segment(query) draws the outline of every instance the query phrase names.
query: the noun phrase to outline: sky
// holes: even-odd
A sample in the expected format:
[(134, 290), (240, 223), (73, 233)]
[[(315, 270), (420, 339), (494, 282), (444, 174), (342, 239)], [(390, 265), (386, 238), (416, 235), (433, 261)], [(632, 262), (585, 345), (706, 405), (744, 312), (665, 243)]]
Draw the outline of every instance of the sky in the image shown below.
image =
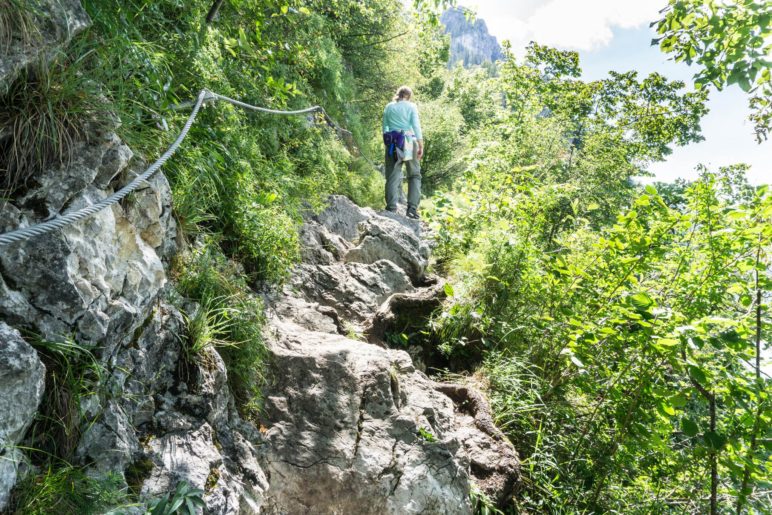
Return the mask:
[[(622, 71), (637, 70), (640, 76), (656, 71), (671, 79), (683, 80), (691, 90), (695, 68), (671, 60), (649, 41), (656, 35), (648, 25), (659, 18), (658, 11), (667, 4), (667, 0), (459, 0), (459, 5), (472, 9), (486, 22), (489, 31), (500, 41), (509, 40), (517, 56), (522, 56), (530, 40), (562, 49), (579, 51), (584, 79), (592, 80), (604, 78), (609, 70)], [(679, 177), (693, 180), (696, 176), (695, 167), (701, 163), (711, 168), (742, 162), (752, 166), (748, 174), (749, 183), (758, 184), (772, 183), (772, 140), (757, 145), (748, 116), (747, 96), (735, 84), (720, 92), (712, 90), (708, 104), (710, 111), (701, 122), (704, 141), (673, 149), (665, 162), (653, 164), (650, 169), (656, 177), (642, 182), (654, 180), (669, 182)]]

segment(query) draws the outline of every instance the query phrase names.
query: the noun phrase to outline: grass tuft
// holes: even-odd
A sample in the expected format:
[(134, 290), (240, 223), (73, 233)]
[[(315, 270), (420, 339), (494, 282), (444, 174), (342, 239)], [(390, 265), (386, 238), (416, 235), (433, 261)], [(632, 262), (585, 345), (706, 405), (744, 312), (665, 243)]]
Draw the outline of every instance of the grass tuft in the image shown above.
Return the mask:
[(4, 55), (8, 55), (12, 46), (17, 45), (25, 47), (36, 41), (40, 40), (41, 35), (35, 22), (35, 7), (30, 0), (3, 0), (0, 4), (0, 50)]
[(189, 351), (193, 357), (206, 348), (215, 348), (223, 359), (228, 371), (228, 381), (242, 416), (252, 418), (258, 413), (260, 401), (260, 388), (264, 381), (262, 375), (262, 364), (265, 358), (265, 349), (261, 332), (264, 324), (263, 305), (259, 298), (252, 294), (244, 274), (236, 264), (224, 256), (214, 236), (208, 236), (197, 246), (179, 257), (175, 265), (175, 272), (180, 293), (200, 303), (199, 311), (188, 318)]
[(71, 462), (81, 435), (82, 421), (81, 404), (87, 396), (96, 395), (95, 386), (101, 383), (103, 376), (103, 369), (89, 350), (71, 340), (56, 342), (48, 341), (36, 336), (28, 338), (38, 353), (46, 368), (45, 392), (36, 417), (27, 433), (26, 442), (33, 463), (44, 465), (51, 463), (52, 458)]
[(57, 468), (50, 467), (40, 474), (27, 476), (18, 483), (14, 489), (5, 512), (14, 515), (47, 515), (52, 513), (85, 515), (101, 513), (122, 513), (119, 509), (131, 506), (128, 490), (119, 474), (110, 474), (102, 478), (89, 477), (83, 469), (69, 465)]
[(109, 124), (108, 106), (100, 97), (96, 84), (86, 79), (78, 70), (79, 62), (84, 56), (75, 60), (61, 52), (49, 65), (42, 61), (21, 74), (10, 87), (6, 95), (0, 98), (0, 157), (0, 195), (9, 196), (27, 184), (35, 175), (52, 166), (68, 166), (78, 142), (87, 142), (94, 131), (103, 128)]

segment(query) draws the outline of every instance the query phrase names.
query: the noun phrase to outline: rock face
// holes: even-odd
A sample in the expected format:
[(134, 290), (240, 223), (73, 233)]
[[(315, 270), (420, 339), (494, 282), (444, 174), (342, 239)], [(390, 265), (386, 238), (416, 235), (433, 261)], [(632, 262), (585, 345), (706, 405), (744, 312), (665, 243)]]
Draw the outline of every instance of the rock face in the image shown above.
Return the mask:
[[(210, 349), (181, 377), (178, 369), (177, 377), (173, 377), (168, 369), (166, 379), (167, 391), (153, 388), (154, 392), (142, 392), (142, 386), (149, 383), (135, 377), (135, 384), (152, 409), (144, 412), (151, 416), (140, 425), (139, 434), (145, 442), (139, 453), (132, 455), (135, 461), (144, 461), (153, 465), (150, 474), (142, 484), (141, 495), (146, 498), (158, 497), (172, 490), (180, 480), (186, 480), (190, 485), (205, 491), (206, 513), (218, 514), (259, 513), (263, 493), (268, 484), (257, 461), (257, 452), (253, 444), (261, 441), (258, 431), (239, 419), (227, 382), (227, 372), (221, 358), (214, 350)], [(136, 359), (147, 371), (155, 371), (156, 367), (147, 368), (154, 360)], [(182, 360), (179, 355), (167, 362), (175, 366)], [(168, 349), (171, 341), (160, 342), (160, 349)], [(151, 336), (148, 341), (159, 341)]]
[[(276, 307), (286, 318), (311, 328), (321, 323), (318, 316), (324, 317), (342, 332), (360, 332), (375, 310), (394, 293), (413, 291), (423, 281), (428, 257), (428, 248), (421, 242), (418, 224), (403, 218), (404, 224), (389, 217), (376, 214), (373, 210), (360, 208), (344, 197), (332, 196), (329, 207), (319, 214), (310, 218), (301, 229), (301, 254), (304, 261), (296, 269)], [(314, 309), (297, 309), (309, 303), (317, 305)]]
[[(54, 342), (72, 336), (77, 343), (92, 350), (103, 373), (94, 393), (81, 401), (81, 437), (75, 450), (74, 465), (88, 465), (92, 473), (120, 473), (145, 499), (164, 495), (183, 479), (204, 491), (208, 514), (258, 513), (266, 481), (256, 459), (260, 433), (240, 420), (227, 384), (227, 372), (218, 354), (210, 350), (197, 360), (187, 358), (182, 343), (186, 330), (182, 314), (166, 300), (175, 296), (167, 286), (166, 266), (175, 251), (176, 226), (171, 214), (171, 192), (164, 175), (158, 174), (125, 200), (63, 230), (0, 248), (0, 320), (33, 331)], [(99, 202), (145, 167), (113, 132), (92, 134), (66, 168), (46, 171), (33, 178), (35, 185), (20, 197), (0, 205), (0, 232), (31, 225), (44, 219)], [(16, 470), (21, 453), (14, 449), (33, 416), (42, 393), (44, 370), (34, 350), (5, 324), (0, 324), (0, 438), (5, 454), (0, 461), (0, 502), (4, 503), (17, 477)]]
[(266, 495), (266, 512), (271, 513), (361, 513), (365, 514), (450, 513), (470, 513), (468, 463), (461, 444), (454, 436), (454, 414), (452, 400), (434, 390), (430, 380), (415, 370), (407, 354), (347, 339), (341, 336), (312, 332), (293, 325), (275, 322), (276, 340), (271, 348), (274, 367), (280, 371), (266, 393), (265, 413), (268, 445), (265, 452), (265, 466), (270, 478), (270, 487)]
[(495, 498), (507, 498), (518, 478), (519, 466), (514, 448), (500, 435), (476, 424), (476, 414), (488, 405), (467, 406), (461, 397), (457, 406), (439, 385), (415, 369), (408, 353), (344, 337), (341, 333), (356, 333), (361, 326), (373, 327), (373, 318), (390, 304), (388, 298), (421, 297), (438, 287), (423, 287), (427, 252), (420, 239), (420, 226), (398, 216), (383, 216), (355, 206), (343, 197), (331, 197), (329, 209), (307, 221), (303, 234), (305, 263), (298, 266), (288, 288), (272, 302), (269, 383), (265, 394), (263, 467), (269, 479), (264, 508), (267, 513), (470, 513), (469, 490), (473, 479)]
[(465, 67), (479, 65), (485, 62), (494, 62), (502, 57), (501, 48), (495, 37), (489, 34), (484, 20), (478, 18), (472, 21), (467, 20), (465, 12), (462, 8), (452, 8), (444, 12), (440, 19), (451, 39), (450, 46), (450, 56), (449, 65), (451, 66), (459, 62)]
[[(119, 342), (113, 337), (117, 334), (128, 334), (145, 319), (144, 315), (166, 281), (163, 262), (174, 250), (175, 223), (171, 215), (171, 193), (166, 179), (159, 174), (127, 200), (97, 213), (84, 221), (45, 235), (4, 247), (0, 253), (0, 315), (12, 322), (30, 326), (47, 338), (54, 339), (73, 333), (79, 344), (108, 345), (107, 353), (111, 353)], [(113, 186), (123, 185), (129, 178), (131, 151), (111, 132), (82, 145), (75, 161), (65, 169), (50, 170), (35, 179), (41, 185), (0, 208), (0, 230), (4, 231), (35, 224), (48, 217), (80, 209), (101, 200), (113, 192)]]
[(33, 418), (43, 394), (45, 369), (33, 348), (25, 342), (17, 331), (0, 321), (0, 511), (4, 508), (8, 500), (10, 491), (16, 481), (18, 464), (23, 460), (22, 453), (16, 448)]

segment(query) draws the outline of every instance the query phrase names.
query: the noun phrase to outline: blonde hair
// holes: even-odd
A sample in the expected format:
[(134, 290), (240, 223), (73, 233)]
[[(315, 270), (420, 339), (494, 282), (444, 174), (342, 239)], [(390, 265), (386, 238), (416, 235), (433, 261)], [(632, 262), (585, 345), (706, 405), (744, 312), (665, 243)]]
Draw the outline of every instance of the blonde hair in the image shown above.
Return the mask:
[(411, 98), (413, 93), (412, 90), (409, 86), (404, 85), (399, 87), (392, 101), (408, 100)]

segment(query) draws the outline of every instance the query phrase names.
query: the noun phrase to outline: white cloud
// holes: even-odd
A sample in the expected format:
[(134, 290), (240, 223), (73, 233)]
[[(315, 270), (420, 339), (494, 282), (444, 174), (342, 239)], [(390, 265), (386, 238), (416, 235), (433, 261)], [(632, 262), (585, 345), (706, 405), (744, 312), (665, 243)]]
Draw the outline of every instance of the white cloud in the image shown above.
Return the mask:
[(517, 55), (529, 41), (534, 40), (542, 44), (571, 50), (592, 51), (608, 45), (613, 37), (612, 28), (633, 28), (650, 23), (658, 18), (658, 11), (666, 4), (666, 0), (550, 0), (546, 1), (476, 0), (476, 5), (470, 5), (488, 25), (491, 33), (495, 35), (501, 40), (509, 39)]

